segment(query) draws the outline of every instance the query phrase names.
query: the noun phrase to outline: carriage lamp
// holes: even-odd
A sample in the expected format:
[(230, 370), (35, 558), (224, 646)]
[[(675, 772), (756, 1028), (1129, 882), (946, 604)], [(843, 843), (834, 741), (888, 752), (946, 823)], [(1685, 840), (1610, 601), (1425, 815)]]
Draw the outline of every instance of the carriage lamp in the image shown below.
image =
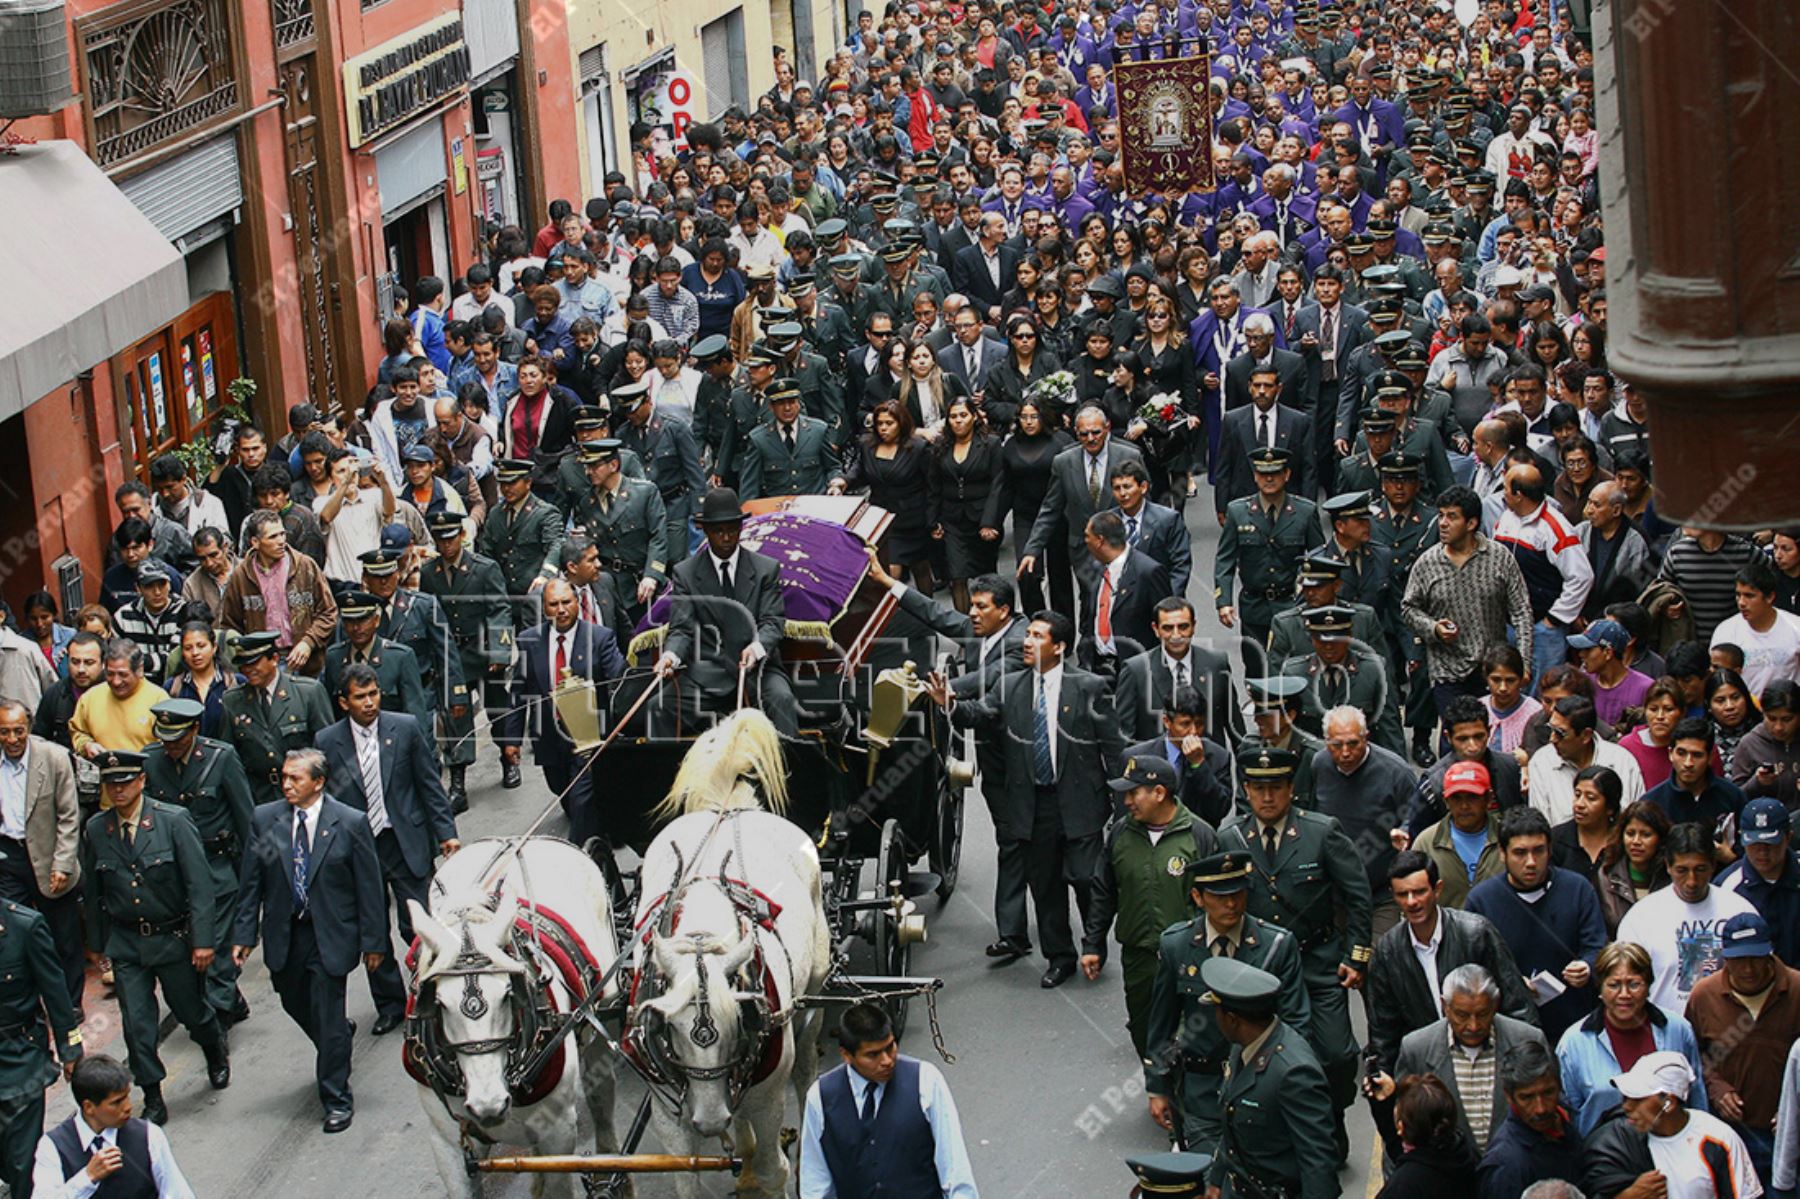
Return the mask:
[(917, 676), (915, 663), (908, 659), (902, 667), (883, 670), (873, 684), (871, 707), (864, 734), (866, 740), (877, 749), (890, 748), (903, 725), (914, 703), (924, 692), (924, 682)]
[(591, 680), (577, 677), (565, 671), (564, 676), (557, 684), (552, 694), (552, 700), (560, 720), (574, 742), (576, 753), (587, 753), (597, 748), (604, 740), (598, 696)]
[(914, 901), (904, 896), (900, 882), (896, 880), (890, 883), (890, 902), (892, 906), (895, 937), (900, 945), (913, 945), (925, 943), (928, 938), (928, 930), (924, 916)]

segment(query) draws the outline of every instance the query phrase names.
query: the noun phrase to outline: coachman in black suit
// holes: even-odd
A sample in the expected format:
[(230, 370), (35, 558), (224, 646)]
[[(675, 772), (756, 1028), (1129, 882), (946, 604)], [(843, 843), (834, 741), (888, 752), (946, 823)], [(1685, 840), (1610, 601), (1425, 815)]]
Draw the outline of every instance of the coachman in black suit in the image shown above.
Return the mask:
[(950, 709), (952, 722), (999, 741), (1005, 757), (1005, 793), (995, 815), (997, 836), (1002, 842), (1023, 843), (1029, 886), (1036, 910), (1041, 949), (1050, 963), (1040, 983), (1047, 989), (1062, 985), (1076, 970), (1077, 952), (1068, 917), (1068, 892), (1073, 889), (1085, 925), (1105, 827), (1113, 807), (1107, 784), (1121, 769), (1123, 745), (1107, 684), (1097, 676), (1064, 664), (1075, 636), (1072, 621), (1063, 614), (1047, 611), (1036, 614), (1029, 624), (1023, 651), (1026, 673), (1009, 679), (999, 698), (953, 700), (948, 683), (937, 675), (930, 682), (933, 698)]
[(684, 722), (697, 722), (702, 709), (725, 715), (737, 709), (740, 692), (747, 702), (754, 699), (784, 737), (793, 738), (798, 732), (797, 704), (778, 656), (785, 631), (785, 611), (778, 564), (770, 558), (739, 547), (745, 514), (735, 491), (718, 487), (705, 496), (698, 519), (708, 547), (678, 565), (673, 572), (670, 619), (664, 650), (654, 669), (662, 679), (684, 671), (678, 693)]
[(284, 800), (258, 806), (241, 869), (241, 886), (232, 954), (241, 967), (262, 937), (264, 956), (283, 1007), (315, 1045), (317, 1086), (326, 1114), (323, 1128), (330, 1134), (350, 1126), (354, 1103), (349, 1083), (354, 1026), (345, 1016), (346, 978), (360, 962), (372, 972), (381, 966), (389, 939), (381, 873), (373, 835), (363, 814), (327, 796), (325, 756), (315, 749), (290, 750), (282, 768)]
[[(437, 853), (452, 854), (460, 845), (450, 804), (440, 776), (435, 750), (416, 717), (383, 711), (379, 678), (368, 664), (357, 663), (346, 668), (338, 703), (347, 717), (318, 733), (315, 745), (325, 756), (337, 800), (364, 813), (373, 834), (386, 888), (397, 908), (401, 942), (409, 945), (414, 937), (407, 899), (429, 908), (427, 890)], [(380, 968), (370, 973), (370, 988), (378, 1010), (372, 1033), (379, 1036), (399, 1026), (404, 1015), (405, 987), (390, 947)]]
[(570, 840), (584, 846), (589, 838), (603, 835), (593, 797), (592, 777), (587, 768), (590, 759), (579, 755), (550, 698), (564, 673), (593, 683), (597, 703), (604, 712), (611, 689), (605, 685), (623, 674), (624, 661), (613, 630), (580, 620), (576, 594), (569, 582), (559, 579), (547, 583), (540, 593), (546, 621), (520, 633), (508, 698), (508, 710), (495, 729), (505, 762), (518, 764), (521, 741), (529, 729), (534, 757), (552, 791), (559, 796), (570, 825)]

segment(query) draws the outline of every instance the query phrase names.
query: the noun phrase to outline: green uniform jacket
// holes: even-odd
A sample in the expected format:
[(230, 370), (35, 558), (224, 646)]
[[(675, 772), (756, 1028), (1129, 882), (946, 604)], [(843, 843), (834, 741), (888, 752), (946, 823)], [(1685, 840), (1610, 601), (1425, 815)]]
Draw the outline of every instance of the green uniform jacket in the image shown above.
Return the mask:
[(478, 539), (478, 550), (498, 564), (510, 595), (517, 599), (528, 595), (532, 582), (539, 577), (555, 577), (556, 567), (544, 574), (544, 563), (553, 560), (564, 539), (564, 515), (557, 508), (534, 495), (529, 495), (517, 509), (503, 502), (490, 509)]
[(1399, 688), (1390, 685), (1385, 660), (1373, 649), (1353, 644), (1343, 664), (1342, 675), (1330, 671), (1314, 652), (1287, 658), (1280, 667), (1281, 674), (1308, 679), (1309, 686), (1301, 694), (1301, 710), (1295, 721), (1316, 736), (1322, 736), (1324, 713), (1345, 703), (1363, 712), (1375, 743), (1405, 757), (1406, 751), (1398, 711)]
[(187, 958), (192, 948), (215, 945), (213, 880), (199, 835), (187, 810), (143, 798), (134, 842), (126, 842), (115, 809), (98, 813), (87, 823), (82, 849), (84, 875), (92, 889), (85, 907), (90, 946), (113, 958), (149, 966), (170, 964)]
[[(40, 913), (7, 900), (0, 900), (0, 1104), (39, 1096), (60, 1075), (56, 1061), (69, 1062), (82, 1057), (82, 1036), (48, 924)], [(48, 1016), (57, 1059), (47, 1051), (43, 1020)]]
[(616, 436), (648, 464), (648, 477), (657, 487), (667, 510), (668, 519), (685, 527), (693, 505), (705, 489), (698, 446), (690, 425), (679, 419), (653, 414), (642, 429), (627, 420), (619, 426)]
[(745, 384), (733, 390), (724, 409), (718, 454), (715, 460), (714, 473), (728, 480), (735, 478), (750, 432), (773, 418), (763, 393)]
[(1372, 905), (1364, 861), (1335, 818), (1293, 807), (1271, 863), (1265, 852), (1256, 819), (1248, 816), (1232, 823), (1220, 835), (1222, 850), (1248, 851), (1253, 865), (1247, 910), (1251, 915), (1290, 931), (1299, 942), (1308, 979), (1335, 977), (1339, 964), (1365, 972), (1372, 956), (1371, 925)]
[[(431, 728), (435, 711), (421, 682), (421, 669), (417, 658), (406, 645), (378, 636), (369, 645), (367, 662), (376, 672), (381, 692), (382, 711), (397, 712), (416, 717), (426, 729)], [(343, 681), (353, 648), (348, 642), (338, 641), (327, 647), (321, 682), (334, 705), (340, 695)]]
[[(660, 582), (666, 581), (671, 562), (668, 541), (668, 513), (656, 486), (646, 480), (624, 478), (607, 511), (603, 510), (597, 489), (592, 487), (578, 499), (570, 513), (570, 528), (580, 526), (598, 549), (602, 567), (621, 577), (620, 586), (627, 592), (635, 591), (636, 580), (648, 576)], [(543, 559), (545, 577), (554, 577), (560, 573), (560, 564), (552, 557)]]
[[(1154, 1054), (1143, 1062), (1147, 1093), (1172, 1097), (1177, 1072), (1218, 1078), (1228, 1058), (1230, 1046), (1217, 1024), (1214, 1006), (1200, 1002), (1207, 989), (1200, 978), (1201, 965), (1213, 955), (1207, 941), (1204, 915), (1173, 923), (1160, 934), (1158, 967), (1152, 994), (1148, 1040)], [(1279, 999), (1279, 1017), (1292, 1029), (1306, 1036), (1310, 1023), (1310, 1002), (1302, 974), (1300, 950), (1291, 933), (1246, 914), (1243, 918), (1236, 960), (1274, 974), (1283, 984)]]
[[(1271, 623), (1277, 606), (1292, 601), (1299, 569), (1304, 553), (1325, 543), (1316, 505), (1306, 498), (1286, 496), (1278, 518), (1272, 525), (1258, 497), (1243, 497), (1228, 504), (1215, 561), (1215, 606), (1237, 606), (1240, 624), (1266, 627)], [(1234, 578), (1240, 589), (1236, 601), (1233, 597)]]
[(227, 692), (223, 700), (223, 716), (219, 739), (237, 752), (250, 782), (254, 799), (259, 803), (280, 799), (280, 770), (288, 750), (312, 748), (315, 734), (333, 722), (332, 705), (324, 686), (316, 681), (291, 675), (284, 669), (279, 674), (274, 695), (266, 715), (255, 688), (244, 684)]
[(421, 590), (438, 601), (460, 658), (465, 686), (479, 681), (489, 666), (509, 666), (512, 653), (513, 627), (505, 580), (496, 562), (465, 547), (453, 566), (440, 556), (425, 563), (420, 574)]
[(1393, 554), (1393, 568), (1397, 578), (1405, 579), (1421, 555), (1438, 541), (1435, 512), (1427, 513), (1429, 507), (1422, 492), (1405, 515), (1396, 516), (1384, 502), (1373, 505), (1373, 536), (1376, 542), (1389, 548)]
[[(431, 705), (466, 703), (467, 684), (460, 656), (454, 653), (446, 614), (435, 598), (419, 590), (401, 588), (396, 591), (378, 623), (377, 632), (380, 637), (408, 648), (418, 662), (421, 691)], [(414, 713), (429, 725), (429, 710), (424, 713)]]
[(1245, 1182), (1282, 1186), (1306, 1199), (1338, 1199), (1341, 1193), (1337, 1177), (1333, 1106), (1324, 1070), (1303, 1035), (1277, 1019), (1254, 1057), (1246, 1060), (1241, 1047), (1233, 1046), (1220, 1096), (1223, 1108), (1224, 1132), (1209, 1181), (1233, 1199), (1252, 1199), (1258, 1192)]
[[(1272, 663), (1283, 662), (1291, 657), (1311, 653), (1311, 642), (1302, 618), (1303, 606), (1298, 604), (1276, 613), (1271, 628), (1267, 658)], [(1386, 633), (1375, 610), (1367, 604), (1348, 601), (1340, 597), (1336, 602), (1353, 609), (1351, 635), (1354, 640), (1379, 650), (1386, 645)]]
[[(560, 455), (557, 466), (554, 505), (561, 512), (568, 512), (576, 499), (592, 488), (585, 466), (581, 464), (575, 446)], [(627, 478), (647, 478), (642, 460), (634, 450), (621, 447), (620, 454), (621, 471)]]
[[(1294, 806), (1313, 811), (1316, 805), (1313, 777), (1313, 762), (1318, 751), (1324, 748), (1323, 741), (1294, 724), (1290, 729), (1286, 745), (1279, 747), (1294, 751), (1299, 760), (1294, 779)], [(1253, 733), (1240, 747), (1238, 754), (1254, 757), (1258, 746), (1263, 745), (1263, 739)], [(1247, 795), (1240, 775), (1236, 790), (1236, 809), (1240, 814), (1249, 812)]]
[(226, 743), (199, 736), (184, 763), (170, 758), (165, 744), (154, 744), (145, 751), (145, 795), (153, 801), (187, 810), (211, 862), (227, 864), (234, 888), (236, 871), (249, 837), (253, 802), (249, 780), (238, 753)]
[(1188, 864), (1216, 853), (1218, 840), (1213, 827), (1178, 803), (1175, 815), (1161, 837), (1153, 845), (1143, 823), (1128, 817), (1114, 820), (1108, 830), (1104, 850), (1095, 878), (1083, 940), (1082, 953), (1104, 956), (1107, 929), (1116, 925), (1116, 938), (1122, 946), (1155, 950), (1166, 927), (1191, 915), (1192, 907), (1184, 880)]
[(852, 326), (850, 314), (838, 304), (821, 298), (816, 302), (813, 317), (795, 315), (803, 327), (803, 337), (818, 355), (825, 360), (827, 368), (841, 376), (846, 355), (859, 341), (856, 329)]
[(849, 415), (845, 409), (841, 370), (834, 370), (821, 355), (800, 349), (797, 361), (786, 365), (786, 372), (801, 387), (804, 413), (825, 423), (834, 454), (841, 451), (849, 436)]

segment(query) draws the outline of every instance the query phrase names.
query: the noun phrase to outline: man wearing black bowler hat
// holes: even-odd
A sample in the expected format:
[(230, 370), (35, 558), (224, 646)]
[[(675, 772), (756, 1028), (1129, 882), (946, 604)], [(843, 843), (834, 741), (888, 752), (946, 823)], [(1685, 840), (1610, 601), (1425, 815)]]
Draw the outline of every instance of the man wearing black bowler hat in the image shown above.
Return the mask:
[(677, 693), (684, 720), (697, 718), (702, 709), (724, 715), (736, 709), (740, 696), (757, 704), (786, 738), (797, 735), (798, 708), (778, 655), (785, 630), (785, 610), (776, 560), (741, 547), (739, 541), (747, 514), (742, 510), (737, 492), (729, 488), (714, 488), (705, 495), (697, 520), (706, 538), (706, 548), (675, 566), (667, 640), (654, 669), (662, 679), (685, 672)]

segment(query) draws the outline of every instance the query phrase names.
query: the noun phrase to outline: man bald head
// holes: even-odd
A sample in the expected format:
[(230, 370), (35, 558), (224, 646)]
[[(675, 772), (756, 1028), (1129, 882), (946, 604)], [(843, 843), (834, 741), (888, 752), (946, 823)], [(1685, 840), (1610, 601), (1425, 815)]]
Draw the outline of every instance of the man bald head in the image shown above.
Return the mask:
[(463, 431), (464, 420), (459, 400), (447, 396), (436, 399), (433, 406), (434, 426), (447, 443), (454, 443)]
[(1583, 517), (1602, 537), (1610, 539), (1624, 518), (1624, 491), (1616, 482), (1608, 481), (1597, 485), (1592, 489), (1584, 506)]
[(1516, 515), (1523, 517), (1537, 510), (1543, 503), (1546, 495), (1542, 473), (1533, 465), (1515, 464), (1508, 469), (1505, 476), (1506, 487), (1504, 501), (1508, 509)]
[(579, 611), (573, 586), (566, 580), (558, 578), (547, 582), (540, 592), (543, 611), (556, 632), (565, 632), (572, 628), (578, 619)]
[(1504, 423), (1492, 419), (1479, 422), (1473, 431), (1473, 453), (1484, 466), (1492, 466), (1503, 458), (1510, 445), (1509, 433)]

